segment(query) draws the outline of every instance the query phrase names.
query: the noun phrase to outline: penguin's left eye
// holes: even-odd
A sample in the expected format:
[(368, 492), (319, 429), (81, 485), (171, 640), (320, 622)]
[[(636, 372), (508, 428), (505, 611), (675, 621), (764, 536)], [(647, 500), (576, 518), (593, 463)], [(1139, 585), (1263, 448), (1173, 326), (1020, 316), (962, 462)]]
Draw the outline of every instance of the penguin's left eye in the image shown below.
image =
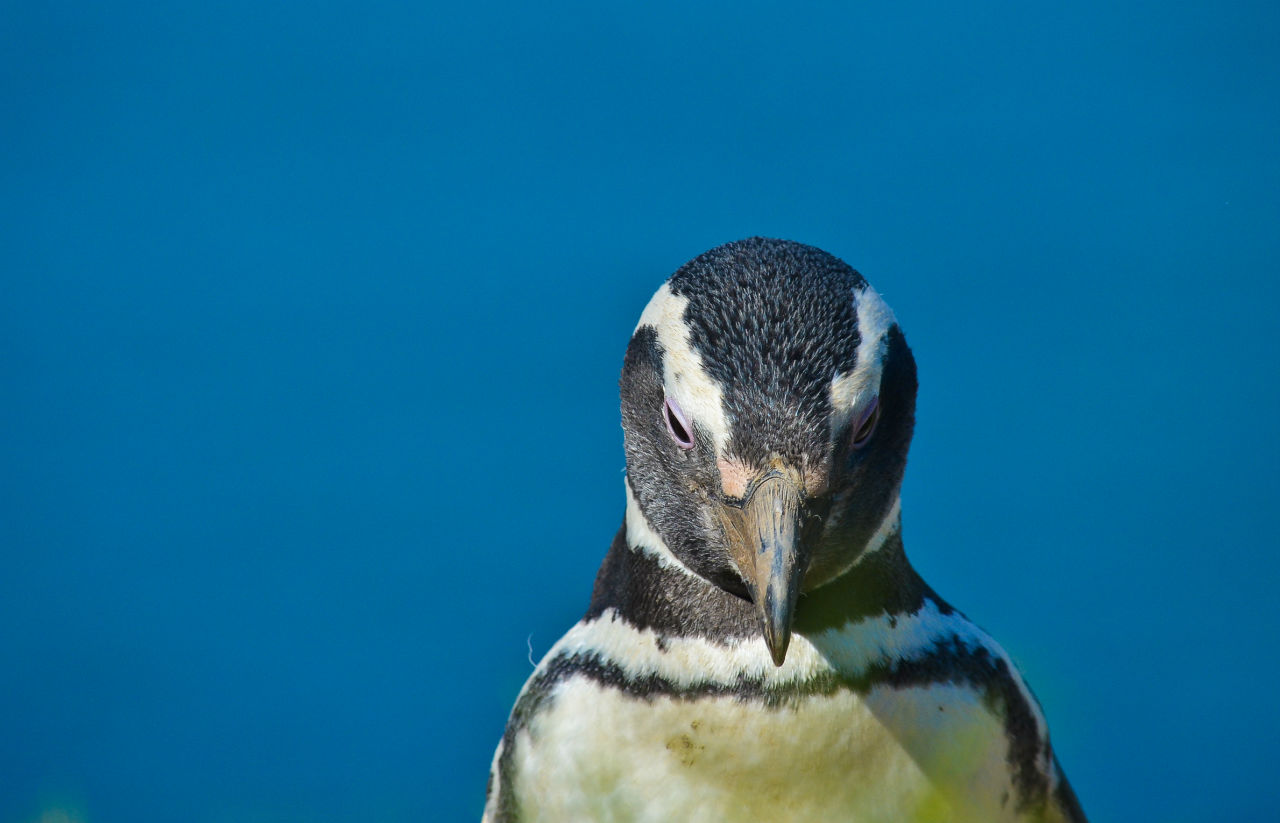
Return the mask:
[(692, 430), (679, 405), (673, 398), (667, 397), (664, 401), (664, 420), (669, 434), (681, 450), (690, 450), (695, 446)]
[(867, 443), (874, 432), (880, 416), (878, 397), (874, 397), (863, 412), (854, 430), (854, 434), (851, 443), (852, 448), (861, 450)]

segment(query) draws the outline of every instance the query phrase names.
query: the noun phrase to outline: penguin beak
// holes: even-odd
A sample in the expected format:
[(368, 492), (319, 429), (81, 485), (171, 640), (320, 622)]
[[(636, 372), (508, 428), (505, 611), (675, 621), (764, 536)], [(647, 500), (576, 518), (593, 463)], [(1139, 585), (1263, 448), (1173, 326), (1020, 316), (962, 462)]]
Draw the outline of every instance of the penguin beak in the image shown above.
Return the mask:
[(731, 547), (732, 556), (757, 608), (764, 638), (776, 667), (783, 664), (789, 644), (793, 614), (808, 561), (799, 539), (802, 502), (798, 484), (780, 471), (772, 470), (758, 480), (740, 505), (722, 504), (722, 518)]

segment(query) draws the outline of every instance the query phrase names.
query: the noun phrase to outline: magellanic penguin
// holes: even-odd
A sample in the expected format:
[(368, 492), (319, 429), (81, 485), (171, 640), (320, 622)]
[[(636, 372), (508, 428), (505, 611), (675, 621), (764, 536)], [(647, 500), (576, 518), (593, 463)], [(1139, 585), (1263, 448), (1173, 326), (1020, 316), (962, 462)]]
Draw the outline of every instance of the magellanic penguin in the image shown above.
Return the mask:
[(586, 615), (544, 656), (518, 698), (492, 763), (484, 821), (521, 821), (700, 821), (1084, 821), (1084, 814), (1055, 757), (1040, 708), (1004, 650), (926, 585), (904, 556), (899, 496), (913, 428), (917, 382), (914, 358), (890, 309), (857, 271), (822, 250), (792, 242), (756, 238), (717, 247), (681, 267), (646, 306), (627, 348), (620, 384), (627, 470), (625, 519), (599, 571)]

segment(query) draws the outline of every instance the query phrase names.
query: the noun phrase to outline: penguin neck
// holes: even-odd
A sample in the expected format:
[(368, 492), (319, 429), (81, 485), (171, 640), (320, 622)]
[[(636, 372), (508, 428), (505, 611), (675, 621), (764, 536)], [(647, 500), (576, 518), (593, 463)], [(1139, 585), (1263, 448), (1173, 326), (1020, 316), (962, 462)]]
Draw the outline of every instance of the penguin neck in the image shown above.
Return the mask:
[[(654, 531), (628, 488), (628, 505), (624, 520), (597, 575), (587, 619), (592, 620), (609, 610), (639, 629), (652, 629), (661, 636), (694, 636), (724, 640), (759, 636), (760, 630), (756, 608), (751, 602), (722, 590), (684, 565)], [(840, 576), (803, 595), (797, 606), (794, 630), (802, 634), (812, 634), (874, 616), (908, 614), (918, 611), (926, 597), (936, 597), (913, 569), (905, 556), (896, 509), (886, 520), (886, 526), (855, 563)]]
[(916, 572), (907, 558), (899, 529), (896, 524), (875, 550), (866, 553), (840, 576), (803, 595), (797, 606), (794, 630), (802, 634), (811, 634), (882, 615), (893, 616), (915, 614), (928, 598), (945, 606)]

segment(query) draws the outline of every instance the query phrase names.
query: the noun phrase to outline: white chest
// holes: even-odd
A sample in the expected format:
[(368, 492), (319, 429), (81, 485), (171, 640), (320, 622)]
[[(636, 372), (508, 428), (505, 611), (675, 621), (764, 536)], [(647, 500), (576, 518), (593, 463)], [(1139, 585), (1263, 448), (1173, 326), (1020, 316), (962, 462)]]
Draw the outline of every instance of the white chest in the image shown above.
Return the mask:
[(554, 702), (516, 737), (513, 764), (524, 819), (540, 821), (864, 821), (1013, 819), (1011, 797), (1003, 727), (968, 689), (944, 684), (905, 690), (878, 688), (863, 696), (849, 690), (797, 700), (795, 705), (769, 709), (758, 702), (726, 697), (639, 699), (580, 676), (557, 684)]

